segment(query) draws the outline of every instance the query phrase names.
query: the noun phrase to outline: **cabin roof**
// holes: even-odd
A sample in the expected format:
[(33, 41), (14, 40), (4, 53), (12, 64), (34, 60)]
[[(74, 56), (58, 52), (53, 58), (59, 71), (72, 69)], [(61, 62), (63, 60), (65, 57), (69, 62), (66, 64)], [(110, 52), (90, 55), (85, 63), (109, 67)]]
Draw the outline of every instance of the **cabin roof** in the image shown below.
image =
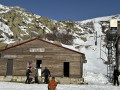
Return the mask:
[(14, 47), (25, 44), (26, 43), (36, 40), (38, 40), (51, 44), (65, 49), (75, 52), (79, 54), (85, 55), (85, 54), (71, 49), (67, 48), (57, 44), (52, 43), (48, 41), (38, 38), (34, 38), (29, 40), (28, 40), (24, 42), (17, 44), (13, 46), (8, 47), (4, 49), (1, 49), (0, 52), (1, 52)]

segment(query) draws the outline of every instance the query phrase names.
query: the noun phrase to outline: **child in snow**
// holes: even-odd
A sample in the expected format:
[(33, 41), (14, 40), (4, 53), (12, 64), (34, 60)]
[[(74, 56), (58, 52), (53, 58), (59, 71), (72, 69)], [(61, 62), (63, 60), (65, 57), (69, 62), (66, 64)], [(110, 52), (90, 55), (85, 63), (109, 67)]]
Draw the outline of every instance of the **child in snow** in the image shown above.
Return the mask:
[(52, 77), (52, 79), (48, 84), (48, 90), (55, 90), (57, 85), (57, 82), (55, 81), (55, 77)]

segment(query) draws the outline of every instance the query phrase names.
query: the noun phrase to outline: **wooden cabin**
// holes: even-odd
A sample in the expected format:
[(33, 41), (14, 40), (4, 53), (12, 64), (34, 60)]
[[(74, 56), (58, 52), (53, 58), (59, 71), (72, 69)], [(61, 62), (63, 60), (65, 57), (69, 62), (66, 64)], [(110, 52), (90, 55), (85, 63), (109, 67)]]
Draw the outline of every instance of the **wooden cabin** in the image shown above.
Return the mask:
[(24, 42), (7, 48), (0, 50), (0, 76), (25, 76), (26, 74), (26, 69), (30, 66), (39, 68), (38, 69), (40, 74), (46, 66), (50, 71), (52, 76), (59, 77), (77, 77), (81, 78), (83, 73), (83, 64), (85, 56), (85, 54), (75, 51), (59, 45), (55, 44), (52, 43), (38, 38), (35, 38)]

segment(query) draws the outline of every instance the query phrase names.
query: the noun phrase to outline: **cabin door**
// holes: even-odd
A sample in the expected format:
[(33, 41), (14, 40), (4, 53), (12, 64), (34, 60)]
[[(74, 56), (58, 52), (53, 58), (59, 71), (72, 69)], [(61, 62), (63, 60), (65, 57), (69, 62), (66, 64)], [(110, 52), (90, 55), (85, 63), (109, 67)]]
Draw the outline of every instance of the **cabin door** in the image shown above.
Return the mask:
[(8, 59), (7, 62), (7, 68), (6, 75), (13, 75), (13, 59)]
[(38, 75), (41, 76), (42, 64), (42, 60), (36, 60), (36, 66), (38, 70)]
[(64, 75), (65, 77), (69, 77), (69, 62), (64, 62)]

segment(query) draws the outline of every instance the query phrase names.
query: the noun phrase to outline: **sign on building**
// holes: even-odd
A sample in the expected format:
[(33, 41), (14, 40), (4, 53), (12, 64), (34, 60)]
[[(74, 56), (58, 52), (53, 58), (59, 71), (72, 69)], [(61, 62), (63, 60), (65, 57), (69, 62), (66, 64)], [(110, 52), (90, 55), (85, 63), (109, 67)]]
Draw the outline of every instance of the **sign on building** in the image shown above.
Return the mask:
[(30, 52), (45, 52), (45, 48), (30, 48)]
[(18, 56), (16, 55), (4, 55), (3, 59), (4, 58), (16, 58)]
[(41, 76), (41, 69), (38, 69), (38, 76)]

